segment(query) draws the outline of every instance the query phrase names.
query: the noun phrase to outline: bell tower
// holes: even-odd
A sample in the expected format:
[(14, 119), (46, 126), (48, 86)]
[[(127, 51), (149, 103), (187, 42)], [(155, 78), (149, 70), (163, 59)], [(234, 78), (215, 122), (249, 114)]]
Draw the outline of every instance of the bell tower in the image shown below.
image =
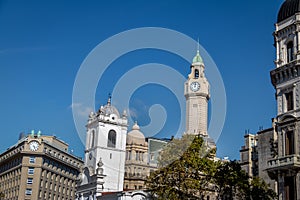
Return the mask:
[(200, 55), (199, 48), (195, 57), (194, 58), (190, 68), (191, 70), (185, 83), (184, 84), (184, 93), (186, 100), (186, 134), (193, 134), (197, 135), (208, 136), (207, 130), (208, 112), (208, 102), (210, 98), (209, 89), (209, 83), (206, 78), (204, 73), (205, 67), (202, 59)]
[(87, 128), (85, 152), (85, 166), (79, 178), (79, 183), (77, 189), (78, 199), (97, 199), (101, 196), (103, 192), (118, 192), (123, 190), (125, 159), (126, 145), (127, 127), (128, 123), (126, 111), (124, 111), (122, 115), (120, 115), (118, 109), (111, 104), (111, 98), (109, 97), (106, 105), (100, 107), (99, 111), (90, 113), (86, 127)]

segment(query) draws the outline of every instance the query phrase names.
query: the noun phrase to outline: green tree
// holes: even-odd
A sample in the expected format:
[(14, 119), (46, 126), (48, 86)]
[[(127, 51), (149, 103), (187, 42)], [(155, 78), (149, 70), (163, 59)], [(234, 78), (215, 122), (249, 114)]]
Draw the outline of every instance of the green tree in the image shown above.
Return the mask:
[(174, 199), (178, 200), (189, 199), (200, 199), (205, 196), (210, 192), (216, 192), (218, 195), (218, 199), (226, 200), (237, 199), (253, 200), (256, 199), (268, 200), (275, 199), (276, 195), (263, 180), (256, 178), (250, 180), (247, 174), (241, 168), (240, 164), (236, 161), (226, 162), (216, 162), (212, 159), (215, 154), (215, 149), (209, 150), (205, 144), (205, 141), (200, 137), (192, 135), (185, 135), (180, 139), (175, 139), (166, 146), (160, 154), (159, 163), (160, 168), (150, 175), (146, 183), (152, 195), (153, 199), (163, 200)]
[(218, 198), (220, 199), (229, 200), (237, 198), (240, 199), (247, 199), (247, 196), (249, 196), (249, 178), (247, 174), (242, 170), (240, 165), (238, 162), (234, 161), (229, 161), (231, 162), (220, 162), (216, 163), (217, 165), (217, 169), (214, 178), (215, 187), (218, 194)]
[(200, 196), (206, 194), (211, 184), (215, 168), (214, 162), (210, 158), (214, 151), (208, 151), (208, 148), (204, 144), (202, 137), (196, 137), (192, 135), (184, 135), (182, 139), (175, 139), (161, 152), (159, 162), (160, 169), (151, 174), (147, 182), (147, 186), (155, 197), (158, 199), (199, 199)]
[(257, 177), (256, 177), (251, 180), (250, 196), (252, 197), (250, 199), (270, 200), (277, 199), (277, 194), (271, 189), (269, 187), (263, 180)]
[(263, 180), (257, 177), (250, 179), (244, 170), (242, 170), (240, 164), (235, 161), (229, 162), (217, 162), (217, 169), (214, 178), (215, 184), (219, 199), (227, 200), (236, 199), (254, 200), (258, 199), (263, 200), (271, 200), (276, 199), (276, 193), (272, 190), (269, 187)]

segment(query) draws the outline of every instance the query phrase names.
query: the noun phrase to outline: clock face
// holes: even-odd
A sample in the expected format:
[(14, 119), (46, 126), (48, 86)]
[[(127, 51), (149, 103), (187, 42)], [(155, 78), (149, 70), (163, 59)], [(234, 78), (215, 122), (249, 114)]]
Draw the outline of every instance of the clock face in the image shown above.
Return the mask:
[(31, 141), (29, 145), (31, 146), (29, 146), (31, 151), (37, 151), (39, 146), (38, 142), (34, 141), (32, 141), (32, 143)]
[(191, 90), (195, 92), (199, 90), (200, 88), (200, 84), (197, 82), (192, 82), (190, 85)]

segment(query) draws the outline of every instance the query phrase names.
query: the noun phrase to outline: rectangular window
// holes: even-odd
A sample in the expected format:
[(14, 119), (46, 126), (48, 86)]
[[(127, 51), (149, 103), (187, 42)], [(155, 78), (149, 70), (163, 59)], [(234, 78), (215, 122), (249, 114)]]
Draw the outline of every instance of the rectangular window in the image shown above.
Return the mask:
[(293, 49), (294, 47), (293, 42), (289, 42), (287, 45), (287, 61), (288, 63), (294, 60), (294, 53)]
[(107, 146), (110, 147), (115, 148), (116, 146), (116, 132), (114, 130), (110, 130), (108, 136), (108, 141)]
[(295, 184), (295, 178), (293, 177), (286, 177), (284, 178), (284, 182), (285, 198), (287, 200), (294, 200), (295, 198), (296, 191)]
[(27, 188), (25, 192), (25, 195), (31, 195), (32, 193), (32, 189), (28, 188)]
[(287, 111), (293, 110), (294, 108), (294, 107), (293, 92), (292, 91), (285, 94), (286, 100), (286, 105)]
[(29, 175), (33, 175), (34, 173), (34, 168), (33, 167), (29, 167), (28, 169), (28, 173)]
[(295, 153), (294, 142), (294, 133), (293, 131), (289, 131), (286, 133), (285, 142), (285, 155), (291, 155)]
[(136, 152), (136, 159), (138, 162), (139, 158), (139, 152)]
[(29, 162), (31, 163), (35, 163), (35, 156), (30, 156)]
[(27, 184), (32, 184), (33, 182), (33, 178), (28, 178), (27, 180)]

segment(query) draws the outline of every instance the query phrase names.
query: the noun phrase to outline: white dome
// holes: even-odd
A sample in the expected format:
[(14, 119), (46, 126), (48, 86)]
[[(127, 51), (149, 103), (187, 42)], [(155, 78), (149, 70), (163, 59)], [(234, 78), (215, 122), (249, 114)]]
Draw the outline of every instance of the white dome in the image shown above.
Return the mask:
[(145, 138), (144, 134), (140, 131), (140, 127), (138, 125), (136, 121), (132, 128), (132, 131), (129, 132), (127, 136), (127, 139), (126, 143), (129, 144), (144, 145), (145, 143)]
[(119, 112), (116, 107), (115, 108), (112, 104), (111, 106), (111, 100), (109, 97), (107, 104), (105, 106), (101, 106), (98, 112), (102, 113), (107, 116), (109, 116), (113, 114), (117, 116), (119, 119), (120, 117), (120, 116)]
[(118, 116), (119, 118), (120, 116), (120, 115), (116, 107), (113, 106), (109, 104), (105, 105), (103, 108), (103, 112), (105, 115), (109, 115), (114, 114)]

